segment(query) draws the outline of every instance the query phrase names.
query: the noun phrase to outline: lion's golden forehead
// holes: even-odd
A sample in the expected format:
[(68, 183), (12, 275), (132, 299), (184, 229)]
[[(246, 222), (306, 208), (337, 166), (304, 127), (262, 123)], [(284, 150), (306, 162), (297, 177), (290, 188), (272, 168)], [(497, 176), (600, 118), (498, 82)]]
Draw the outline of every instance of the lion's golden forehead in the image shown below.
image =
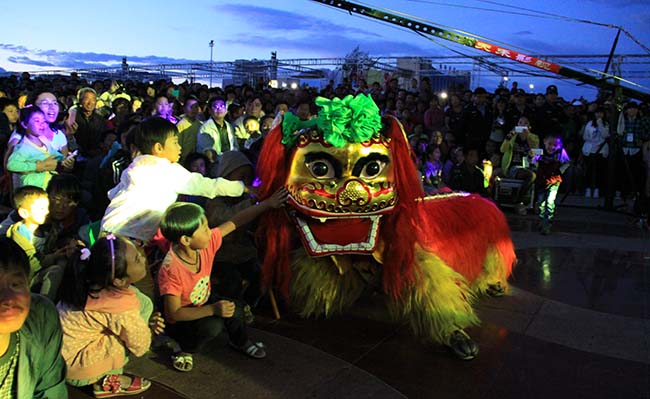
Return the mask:
[(338, 160), (344, 165), (349, 164), (353, 165), (356, 160), (366, 157), (371, 154), (377, 154), (384, 155), (391, 159), (391, 153), (390, 148), (383, 143), (379, 142), (369, 143), (349, 143), (343, 147), (335, 147), (322, 145), (324, 143), (312, 141), (305, 145), (297, 148), (294, 157), (294, 162), (300, 162), (307, 154), (320, 153), (326, 153)]

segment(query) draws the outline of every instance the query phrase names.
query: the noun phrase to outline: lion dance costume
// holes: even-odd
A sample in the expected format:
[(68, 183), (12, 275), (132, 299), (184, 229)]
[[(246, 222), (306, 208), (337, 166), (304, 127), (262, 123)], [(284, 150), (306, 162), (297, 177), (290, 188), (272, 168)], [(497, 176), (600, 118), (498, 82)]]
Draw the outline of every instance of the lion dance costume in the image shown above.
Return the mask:
[(371, 97), (361, 94), (340, 99), (317, 98), (315, 103), (322, 108), (317, 118), (303, 122), (290, 112), (267, 136), (258, 163), (258, 174), (262, 182), (261, 196), (265, 197), (284, 185), (290, 192), (288, 207), (268, 212), (261, 219), (258, 234), (264, 246), (263, 276), (265, 284), (275, 286), (303, 316), (329, 316), (350, 307), (370, 285), (375, 284), (385, 292), (391, 316), (399, 320), (406, 319), (416, 334), (448, 346), (462, 359), (472, 359), (479, 349), (463, 329), (480, 323), (471, 305), (480, 293), (505, 293), (515, 257), (509, 229), (504, 216), (494, 204), (478, 196), (465, 193), (449, 193), (425, 197), (412, 153), (400, 123), (393, 117), (382, 117)]

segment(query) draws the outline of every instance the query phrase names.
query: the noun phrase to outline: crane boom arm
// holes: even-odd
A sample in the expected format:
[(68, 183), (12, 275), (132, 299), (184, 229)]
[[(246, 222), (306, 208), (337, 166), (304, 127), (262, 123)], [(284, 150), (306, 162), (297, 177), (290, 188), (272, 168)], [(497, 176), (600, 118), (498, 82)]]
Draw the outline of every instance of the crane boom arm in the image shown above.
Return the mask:
[(631, 98), (642, 99), (647, 98), (650, 94), (604, 80), (598, 77), (525, 54), (483, 41), (469, 35), (465, 35), (415, 20), (344, 0), (310, 0), (324, 5), (341, 9), (353, 13), (403, 27), (421, 34), (429, 35), (489, 53), (540, 69), (550, 72), (591, 85), (598, 87), (607, 88), (612, 90), (621, 89), (624, 95)]

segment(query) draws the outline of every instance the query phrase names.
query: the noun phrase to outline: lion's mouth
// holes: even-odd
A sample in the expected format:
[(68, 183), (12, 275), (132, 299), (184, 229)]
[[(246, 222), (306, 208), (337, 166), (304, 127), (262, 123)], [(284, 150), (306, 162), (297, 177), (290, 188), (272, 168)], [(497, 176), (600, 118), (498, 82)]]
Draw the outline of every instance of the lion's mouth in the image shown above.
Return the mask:
[(315, 217), (305, 216), (293, 210), (290, 213), (297, 226), (302, 241), (310, 256), (325, 256), (333, 254), (369, 254), (373, 252), (376, 246), (381, 215), (334, 217)]

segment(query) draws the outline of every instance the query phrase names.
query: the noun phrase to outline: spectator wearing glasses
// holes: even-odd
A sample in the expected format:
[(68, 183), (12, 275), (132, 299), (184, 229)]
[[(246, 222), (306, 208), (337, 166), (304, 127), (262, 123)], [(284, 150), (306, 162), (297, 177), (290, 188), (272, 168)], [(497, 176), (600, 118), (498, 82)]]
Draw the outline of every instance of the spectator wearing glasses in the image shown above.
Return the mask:
[(210, 117), (200, 128), (197, 138), (197, 152), (204, 153), (212, 163), (217, 162), (222, 153), (226, 151), (239, 149), (238, 148), (234, 127), (224, 119), (227, 113), (225, 101), (222, 97), (214, 97), (208, 101), (208, 110)]

